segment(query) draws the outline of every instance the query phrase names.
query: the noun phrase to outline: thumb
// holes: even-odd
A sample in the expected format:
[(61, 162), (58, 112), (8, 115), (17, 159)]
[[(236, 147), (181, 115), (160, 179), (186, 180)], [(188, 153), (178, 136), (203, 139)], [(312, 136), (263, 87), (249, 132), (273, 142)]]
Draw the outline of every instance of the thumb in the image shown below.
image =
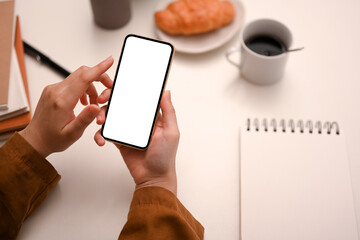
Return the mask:
[(166, 91), (164, 94), (160, 103), (160, 107), (162, 111), (162, 121), (164, 125), (164, 127), (169, 128), (178, 128), (177, 126), (177, 122), (175, 110), (172, 104), (171, 99), (171, 95), (170, 91)]
[(82, 135), (88, 125), (93, 121), (100, 111), (100, 109), (97, 105), (93, 104), (91, 104), (82, 110), (78, 116), (76, 117), (64, 127), (63, 131), (65, 135), (69, 135), (78, 138)]

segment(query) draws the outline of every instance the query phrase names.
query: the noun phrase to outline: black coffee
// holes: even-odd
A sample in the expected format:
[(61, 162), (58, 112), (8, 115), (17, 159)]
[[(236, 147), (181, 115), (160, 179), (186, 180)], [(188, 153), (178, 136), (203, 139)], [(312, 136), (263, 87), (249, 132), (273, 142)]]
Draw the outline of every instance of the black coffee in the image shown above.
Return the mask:
[(284, 44), (280, 41), (272, 37), (264, 35), (259, 35), (251, 38), (245, 42), (246, 46), (253, 51), (259, 54), (266, 56), (273, 56), (281, 54), (284, 51), (286, 51), (286, 48)]

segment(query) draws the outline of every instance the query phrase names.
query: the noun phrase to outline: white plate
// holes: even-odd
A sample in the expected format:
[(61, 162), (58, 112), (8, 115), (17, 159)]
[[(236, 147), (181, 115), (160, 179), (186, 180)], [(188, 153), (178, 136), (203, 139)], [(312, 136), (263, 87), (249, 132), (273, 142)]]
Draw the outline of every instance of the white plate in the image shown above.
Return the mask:
[[(217, 30), (206, 33), (195, 35), (188, 36), (178, 35), (169, 35), (162, 31), (155, 25), (155, 31), (157, 35), (161, 40), (169, 42), (174, 45), (176, 51), (179, 52), (195, 54), (200, 53), (206, 52), (212, 50), (221, 46), (231, 39), (234, 35), (238, 33), (243, 24), (244, 20), (244, 8), (242, 4), (239, 0), (228, 0), (234, 5), (235, 11), (235, 16), (232, 23)], [(156, 9), (156, 11), (162, 10), (166, 8), (168, 4), (175, 0), (160, 0), (160, 1)]]

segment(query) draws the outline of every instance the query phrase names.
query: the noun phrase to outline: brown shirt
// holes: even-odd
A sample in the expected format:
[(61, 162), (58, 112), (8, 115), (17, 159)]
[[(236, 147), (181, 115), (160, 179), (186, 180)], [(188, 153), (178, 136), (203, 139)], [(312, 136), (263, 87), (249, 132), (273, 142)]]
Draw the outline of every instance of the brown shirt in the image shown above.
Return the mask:
[[(32, 148), (19, 134), (15, 133), (4, 146), (0, 147), (0, 239), (5, 240), (16, 239), (24, 220), (36, 210), (46, 198), (51, 190), (60, 181), (60, 176), (51, 164)], [(124, 240), (147, 239), (183, 239), (196, 240), (204, 238), (204, 229), (200, 223), (190, 214), (173, 193), (163, 188), (157, 187), (149, 187), (136, 190), (134, 193), (127, 221), (120, 234), (119, 239)]]

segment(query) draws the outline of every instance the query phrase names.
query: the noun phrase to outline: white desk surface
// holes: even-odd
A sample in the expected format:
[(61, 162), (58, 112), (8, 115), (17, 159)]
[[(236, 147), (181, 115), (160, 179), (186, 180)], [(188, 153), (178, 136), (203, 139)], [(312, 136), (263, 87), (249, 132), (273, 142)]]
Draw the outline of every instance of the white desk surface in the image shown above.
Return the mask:
[[(239, 78), (238, 70), (226, 61), (224, 54), (227, 48), (239, 45), (238, 35), (222, 47), (207, 53), (196, 55), (176, 53), (167, 87), (171, 90), (181, 132), (181, 138), (177, 156), (178, 198), (204, 226), (206, 239), (239, 239), (239, 129), (247, 117), (285, 118), (338, 121), (342, 129), (346, 131), (348, 155), (351, 171), (358, 219), (360, 215), (360, 70), (360, 0), (268, 0), (242, 0), (246, 10), (246, 22), (265, 17), (280, 20), (290, 27), (294, 36), (294, 47), (306, 46), (304, 51), (291, 54), (283, 80), (272, 86), (257, 86)], [(111, 143), (100, 149), (93, 141), (93, 135), (99, 127), (93, 122), (80, 140), (63, 153), (53, 154), (48, 159), (63, 177), (44, 204), (23, 225), (19, 239), (117, 239), (126, 219), (134, 185), (119, 153)], [(124, 28), (110, 31), (99, 28), (94, 24), (89, 0), (75, 1), (16, 0), (16, 12), (20, 15), (23, 38), (69, 70), (73, 70), (82, 65), (93, 65), (110, 55), (114, 57), (116, 64), (107, 72), (113, 79), (124, 36), (130, 33), (154, 37), (153, 11), (159, 0), (132, 0), (132, 19)], [(63, 79), (45, 66), (39, 64), (30, 57), (25, 58), (31, 97), (31, 103), (34, 109), (44, 86), (58, 82)]]

